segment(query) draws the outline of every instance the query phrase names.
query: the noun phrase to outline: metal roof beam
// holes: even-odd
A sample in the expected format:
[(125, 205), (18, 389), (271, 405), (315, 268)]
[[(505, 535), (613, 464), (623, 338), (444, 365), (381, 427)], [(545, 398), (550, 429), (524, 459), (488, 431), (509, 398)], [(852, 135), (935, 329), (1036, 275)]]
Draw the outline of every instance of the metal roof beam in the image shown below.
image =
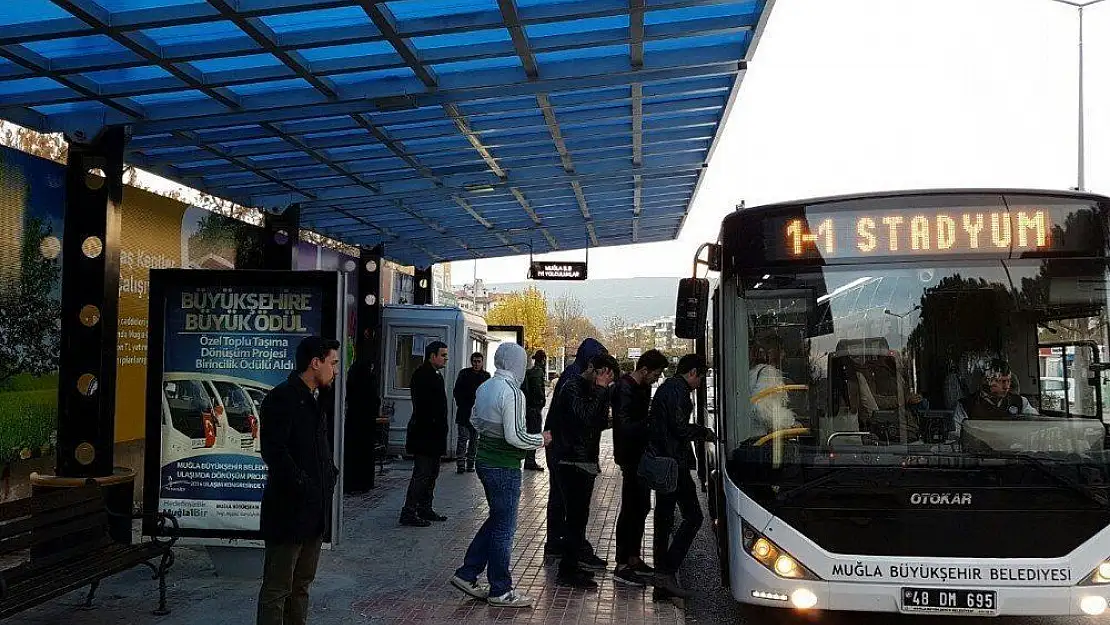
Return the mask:
[(539, 75), (538, 65), (535, 56), (529, 43), (527, 35), (519, 15), (519, 10), (515, 0), (497, 0), (504, 24), (510, 34), (516, 54), (520, 59), (526, 75), (530, 79), (536, 79)]
[[(191, 65), (168, 63), (163, 60), (158, 53), (158, 45), (142, 32), (124, 33), (110, 26), (111, 15), (98, 5), (86, 0), (50, 0), (56, 5), (72, 14), (95, 30), (102, 32), (123, 47), (151, 64), (159, 67), (188, 87), (198, 90), (225, 107), (236, 109), (240, 107), (238, 96), (226, 89), (210, 87), (203, 84), (203, 74)], [(130, 95), (142, 95), (141, 90)], [(100, 85), (102, 93), (106, 91)]]
[[(527, 75), (532, 77), (529, 68), (535, 64), (535, 54), (626, 43), (629, 39), (629, 28), (608, 29), (550, 35), (524, 40), (530, 45), (527, 57), (521, 57)], [(280, 47), (287, 51), (361, 44), (381, 41), (384, 37), (371, 25), (361, 26), (331, 27), (286, 33), (280, 39)], [(228, 38), (219, 40), (162, 45), (156, 48), (163, 62), (183, 63), (255, 54), (260, 50), (247, 38)], [(650, 41), (698, 35), (732, 33), (753, 30), (753, 23), (737, 21), (737, 15), (649, 25), (643, 29), (643, 40)], [(143, 67), (151, 64), (148, 60), (125, 51), (87, 55), (76, 55), (51, 59), (51, 69), (61, 75)], [(446, 46), (422, 52), (420, 56), (426, 65), (503, 57), (514, 53), (518, 44), (515, 38), (511, 43), (498, 41), (462, 46)], [(374, 70), (409, 67), (404, 61), (394, 61), (393, 54), (352, 56), (346, 58), (322, 59), (312, 63), (312, 72), (320, 77)], [(238, 68), (234, 71), (206, 73), (205, 83), (214, 86), (231, 86), (237, 84), (281, 80), (293, 76), (277, 66), (261, 66), (253, 68)], [(0, 81), (34, 77), (33, 72), (16, 68), (0, 69)]]
[[(220, 15), (203, 4), (194, 3), (110, 12), (112, 27), (123, 32), (182, 25), (207, 23), (220, 20)], [(521, 23), (532, 24), (628, 14), (628, 3), (619, 0), (580, 1), (547, 6), (529, 7), (521, 11)], [(502, 26), (500, 11), (476, 11), (446, 16), (399, 21), (398, 26), (406, 37), (440, 34)], [(92, 34), (86, 25), (67, 17), (28, 23), (14, 23), (0, 26), (0, 45), (80, 36)], [(236, 0), (237, 12), (248, 17), (260, 17), (351, 6), (351, 0)], [(652, 5), (652, 10), (659, 10), (719, 4), (722, 0), (663, 0)], [(92, 5), (87, 0), (83, 4)]]
[[(150, 112), (146, 119), (137, 121), (127, 118), (108, 120), (112, 123), (133, 123), (135, 134), (155, 134), (171, 132), (178, 129), (187, 130), (211, 129), (254, 124), (264, 121), (281, 122), (346, 115), (365, 112), (374, 106), (357, 88), (349, 88), (336, 101), (325, 103), (318, 102), (288, 105), (274, 104), (281, 101), (273, 98), (254, 99), (258, 106), (253, 110), (236, 113), (203, 110), (212, 107), (193, 106), (183, 109), (179, 106), (148, 107)], [(672, 67), (642, 70), (634, 72), (512, 83), (464, 89), (441, 89), (433, 93), (411, 95), (413, 102), (419, 106), (434, 106), (450, 103), (457, 104), (473, 100), (553, 93), (559, 91), (621, 86), (637, 82), (646, 83), (687, 78), (734, 75), (742, 68), (743, 62), (731, 61), (692, 67)], [(6, 117), (4, 110), (0, 108), (0, 116)]]
[[(207, 158), (204, 152), (181, 140), (181, 146), (190, 150), (168, 153), (156, 152), (147, 154), (148, 160), (173, 161), (181, 170), (203, 169), (205, 175), (216, 177), (237, 174), (237, 169), (208, 164), (193, 167), (186, 160), (193, 159), (199, 162)], [(674, 129), (659, 128), (645, 134), (644, 146), (665, 145), (685, 142), (706, 141), (712, 138), (712, 130), (702, 124)], [(331, 157), (334, 162), (352, 165), (353, 170), (383, 172), (393, 169), (395, 154), (375, 151), (359, 151)], [(443, 175), (450, 175), (467, 171), (485, 171), (483, 162), (478, 156), (468, 160), (457, 157), (473, 154), (468, 150), (464, 152), (453, 151), (426, 158), (423, 162)], [(615, 129), (599, 132), (596, 137), (576, 142), (578, 153), (584, 155), (630, 146), (631, 142), (627, 132)], [(266, 158), (267, 168), (284, 174), (315, 165), (316, 160), (297, 152), (285, 158)], [(535, 148), (549, 146), (549, 140), (542, 142), (522, 142), (503, 149), (502, 160), (515, 163), (535, 158), (537, 154)], [(252, 156), (253, 150), (246, 153), (232, 146), (228, 151), (238, 156)], [(333, 146), (314, 143), (308, 144), (317, 149), (328, 149)], [(287, 150), (278, 150), (273, 154), (279, 154)]]
[[(626, 170), (627, 159), (623, 153), (618, 153), (608, 157), (579, 162), (582, 170), (616, 172)], [(207, 180), (209, 188), (230, 193), (248, 192), (254, 195), (267, 195), (277, 190), (265, 183), (229, 185)], [(704, 149), (696, 150), (676, 150), (656, 155), (660, 159), (666, 157), (672, 162), (679, 164), (697, 165), (704, 161)], [(319, 183), (310, 187), (303, 184), (303, 180), (282, 177), (284, 182), (296, 181), (301, 186), (321, 191), (326, 187), (337, 189), (345, 188), (345, 185), (332, 182)], [(382, 192), (388, 192), (388, 180), (378, 175), (375, 179), (382, 187)], [(396, 182), (420, 181), (420, 178), (398, 178)], [(407, 191), (409, 197), (423, 195), (420, 191)], [(318, 177), (314, 180), (331, 180), (335, 177)], [(524, 174), (529, 167), (521, 167), (517, 171)], [(460, 192), (457, 188), (449, 188), (448, 192)], [(353, 179), (358, 179), (353, 173), (348, 175)], [(579, 205), (584, 206), (584, 199)], [(589, 212), (585, 209), (584, 216)]]
[[(386, 5), (378, 5), (366, 0), (359, 0), (359, 3), (378, 29), (430, 92), (439, 89), (439, 81), (434, 72), (424, 64), (410, 42), (399, 34), (394, 17)], [(465, 117), (453, 103), (444, 103), (442, 107), (447, 116), (452, 120), (460, 133), (464, 135), (495, 175), (502, 180), (506, 179), (507, 175), (487, 147), (483, 145), (480, 137), (472, 131)]]
[(509, 190), (531, 219), (537, 226), (548, 242), (550, 248), (555, 250), (559, 249), (558, 242), (550, 232), (544, 225), (538, 214), (531, 205), (529, 201), (522, 191), (518, 187), (514, 186)]
[(550, 101), (548, 94), (544, 93), (539, 93), (536, 97), (552, 139), (563, 165), (564, 170), (570, 174), (574, 174), (574, 166)]
[(432, 90), (438, 87), (438, 79), (431, 70), (425, 66), (412, 46), (398, 31), (395, 18), (384, 3), (379, 4), (370, 0), (357, 0), (357, 4), (361, 7), (381, 33), (386, 41), (390, 43), (405, 62), (413, 71), (419, 80)]
[[(362, 199), (377, 200), (381, 198), (390, 199), (402, 197), (414, 197), (412, 191), (393, 194), (387, 193), (369, 199), (364, 196), (338, 193), (322, 193), (320, 198), (296, 198), (288, 203), (299, 202), (302, 206), (302, 210), (312, 207), (329, 207), (335, 202), (349, 202)], [(643, 177), (645, 183), (660, 177), (687, 176), (695, 174), (703, 168), (701, 163), (690, 164), (688, 163), (654, 167), (646, 166), (637, 173)], [(584, 184), (617, 180), (622, 181), (629, 180), (630, 174), (625, 167), (600, 168), (596, 174), (577, 174), (571, 178)], [(564, 174), (555, 177), (533, 178), (516, 182), (512, 185), (522, 190), (553, 190), (566, 188), (567, 178)], [(255, 195), (244, 205), (268, 205), (274, 197), (267, 195)], [(425, 192), (421, 195), (449, 198), (452, 190), (446, 189), (434, 189)]]

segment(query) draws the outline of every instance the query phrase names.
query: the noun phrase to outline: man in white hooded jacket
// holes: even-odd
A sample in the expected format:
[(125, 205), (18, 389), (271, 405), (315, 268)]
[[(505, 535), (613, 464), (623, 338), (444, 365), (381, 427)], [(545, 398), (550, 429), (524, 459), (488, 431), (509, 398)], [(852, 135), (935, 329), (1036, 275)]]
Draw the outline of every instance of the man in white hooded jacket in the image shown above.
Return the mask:
[[(515, 532), (522, 477), (522, 463), (531, 452), (544, 446), (550, 441), (549, 435), (529, 434), (527, 427), (525, 398), (520, 388), (525, 375), (528, 357), (523, 347), (512, 343), (502, 343), (494, 354), (495, 375), (478, 388), (470, 421), (479, 433), (475, 472), (483, 485), (489, 508), (489, 515), (468, 548), (463, 565), (456, 572), (451, 581), (454, 586), (473, 597), (487, 600), (492, 607), (531, 607), (534, 599), (514, 590), (509, 570), (513, 537)], [(488, 567), (489, 586), (478, 582), (478, 576)]]

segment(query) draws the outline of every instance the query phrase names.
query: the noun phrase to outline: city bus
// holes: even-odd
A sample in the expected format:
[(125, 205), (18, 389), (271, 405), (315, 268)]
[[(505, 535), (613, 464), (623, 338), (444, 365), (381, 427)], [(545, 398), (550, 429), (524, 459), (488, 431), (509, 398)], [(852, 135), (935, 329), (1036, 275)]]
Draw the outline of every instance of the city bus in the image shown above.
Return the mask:
[[(1106, 611), (1110, 588), (1110, 464), (1107, 449), (1108, 387), (1108, 197), (1076, 192), (1012, 190), (928, 190), (842, 196), (737, 210), (723, 220), (718, 243), (710, 246), (710, 269), (719, 272), (710, 307), (709, 280), (696, 278), (680, 286), (679, 312), (692, 310), (700, 333), (711, 318), (715, 407), (709, 420), (719, 439), (705, 449), (708, 498), (721, 561), (721, 578), (737, 602), (782, 608), (966, 615), (1098, 615)], [(1067, 366), (1045, 370), (1051, 354), (1068, 354)]]

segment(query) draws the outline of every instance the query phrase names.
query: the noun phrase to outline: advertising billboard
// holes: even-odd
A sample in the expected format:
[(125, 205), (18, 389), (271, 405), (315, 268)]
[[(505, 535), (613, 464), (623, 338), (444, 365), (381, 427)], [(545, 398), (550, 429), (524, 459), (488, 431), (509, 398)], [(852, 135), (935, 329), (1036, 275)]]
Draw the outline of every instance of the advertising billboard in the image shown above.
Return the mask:
[[(150, 274), (150, 330), (147, 367), (145, 509), (157, 509), (177, 516), (183, 537), (257, 539), (266, 468), (262, 459), (259, 434), (266, 425), (260, 407), (267, 393), (294, 373), (295, 348), (304, 337), (315, 335), (337, 339), (343, 335), (342, 317), (338, 314), (341, 280), (339, 272), (298, 271), (153, 270)], [(321, 394), (332, 401), (324, 409), (334, 426), (339, 394)]]

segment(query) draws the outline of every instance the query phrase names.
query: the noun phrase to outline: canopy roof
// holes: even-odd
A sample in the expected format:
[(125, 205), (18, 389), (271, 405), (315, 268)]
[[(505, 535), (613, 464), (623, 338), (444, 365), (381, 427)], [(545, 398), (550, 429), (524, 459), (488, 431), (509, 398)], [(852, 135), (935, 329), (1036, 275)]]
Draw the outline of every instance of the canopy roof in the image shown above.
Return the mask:
[(384, 243), (388, 257), (419, 265), (466, 258), (666, 240), (678, 236), (715, 139), (774, 0), (138, 0), (17, 0), (0, 3), (0, 118), (43, 131), (72, 131), (126, 123), (132, 130), (127, 161), (163, 176), (244, 205), (279, 209), (299, 203), (304, 226), (354, 246)]

